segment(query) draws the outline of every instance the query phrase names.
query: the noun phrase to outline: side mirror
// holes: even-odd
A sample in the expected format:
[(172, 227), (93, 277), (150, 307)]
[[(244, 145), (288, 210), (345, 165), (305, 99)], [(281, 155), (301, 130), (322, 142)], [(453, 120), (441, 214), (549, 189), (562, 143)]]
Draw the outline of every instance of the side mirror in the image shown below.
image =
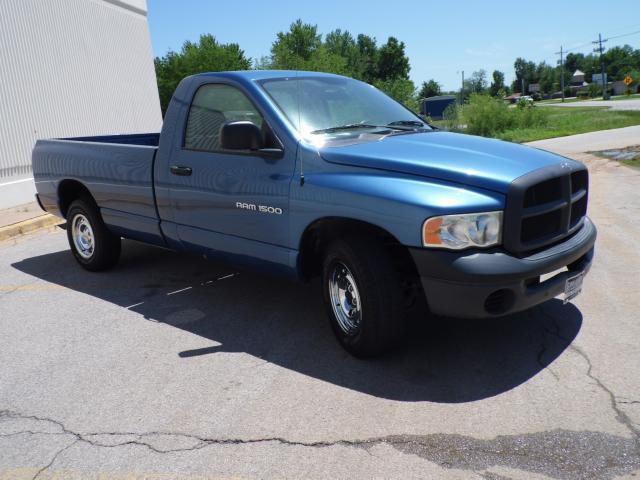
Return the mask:
[(261, 131), (257, 125), (249, 121), (234, 121), (225, 123), (221, 128), (220, 135), (220, 144), (223, 149), (234, 150), (258, 150), (262, 148), (263, 144)]

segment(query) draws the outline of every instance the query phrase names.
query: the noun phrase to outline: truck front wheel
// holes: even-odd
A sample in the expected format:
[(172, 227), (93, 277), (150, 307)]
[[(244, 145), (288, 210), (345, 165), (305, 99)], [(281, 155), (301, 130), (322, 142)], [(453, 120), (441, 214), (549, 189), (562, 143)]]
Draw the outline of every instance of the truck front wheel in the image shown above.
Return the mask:
[(381, 245), (369, 239), (353, 237), (333, 241), (326, 251), (323, 263), (323, 283), (324, 301), (333, 331), (344, 348), (356, 357), (369, 357), (377, 355), (397, 345), (403, 339), (405, 328), (405, 315), (402, 290), (390, 256)]
[(72, 202), (67, 213), (67, 235), (71, 250), (75, 258), (82, 267), (90, 271), (99, 271), (108, 269), (115, 265), (119, 259), (121, 248), (120, 238), (109, 231), (103, 221), (97, 208), (93, 202), (85, 199), (78, 199)]

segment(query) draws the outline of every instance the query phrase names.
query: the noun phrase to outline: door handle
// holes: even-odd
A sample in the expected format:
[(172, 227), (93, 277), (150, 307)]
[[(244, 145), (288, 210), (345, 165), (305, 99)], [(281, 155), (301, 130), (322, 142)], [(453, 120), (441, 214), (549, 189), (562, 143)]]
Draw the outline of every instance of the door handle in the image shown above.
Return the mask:
[(170, 167), (170, 172), (175, 175), (184, 176), (189, 176), (193, 173), (191, 168), (186, 166), (173, 165), (171, 166)]

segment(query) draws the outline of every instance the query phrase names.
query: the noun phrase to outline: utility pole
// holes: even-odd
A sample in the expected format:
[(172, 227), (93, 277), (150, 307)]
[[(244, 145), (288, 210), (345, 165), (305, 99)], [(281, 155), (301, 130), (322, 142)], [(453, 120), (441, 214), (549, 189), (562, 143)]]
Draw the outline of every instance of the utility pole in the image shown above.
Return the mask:
[(604, 59), (603, 55), (604, 51), (603, 43), (607, 42), (609, 39), (603, 39), (600, 33), (598, 39), (598, 40), (591, 42), (597, 45), (593, 52), (599, 53), (600, 57), (601, 65), (601, 71), (602, 79), (601, 77), (602, 85), (602, 94), (603, 100), (607, 100), (606, 89), (606, 75), (605, 70)]
[(561, 71), (560, 80), (561, 92), (562, 98), (562, 102), (566, 101), (565, 100), (564, 76), (564, 65), (563, 48), (561, 44), (560, 51), (555, 53), (560, 55), (560, 59), (559, 62)]
[(464, 102), (464, 70), (460, 71), (456, 71), (456, 74), (461, 74), (462, 80), (459, 97), (458, 100), (460, 105), (462, 105)]

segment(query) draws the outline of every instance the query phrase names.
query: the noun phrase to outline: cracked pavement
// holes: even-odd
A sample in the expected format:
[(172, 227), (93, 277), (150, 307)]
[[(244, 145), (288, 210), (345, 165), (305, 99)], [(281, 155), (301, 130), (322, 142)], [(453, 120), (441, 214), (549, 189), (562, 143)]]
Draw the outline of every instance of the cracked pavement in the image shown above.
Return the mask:
[(126, 241), (120, 266), (105, 274), (91, 274), (74, 265), (62, 230), (42, 231), (0, 244), (0, 479), (109, 478), (395, 478), (511, 479), (640, 478), (640, 361), (637, 281), (640, 259), (635, 240), (640, 238), (640, 174), (607, 160), (579, 154), (589, 165), (592, 183), (590, 213), (599, 228), (596, 261), (585, 281), (584, 292), (569, 306), (556, 300), (534, 310), (502, 319), (479, 321), (442, 319), (429, 323), (415, 321), (405, 348), (383, 358), (364, 362), (350, 357), (336, 345), (324, 314), (317, 284), (301, 285)]

